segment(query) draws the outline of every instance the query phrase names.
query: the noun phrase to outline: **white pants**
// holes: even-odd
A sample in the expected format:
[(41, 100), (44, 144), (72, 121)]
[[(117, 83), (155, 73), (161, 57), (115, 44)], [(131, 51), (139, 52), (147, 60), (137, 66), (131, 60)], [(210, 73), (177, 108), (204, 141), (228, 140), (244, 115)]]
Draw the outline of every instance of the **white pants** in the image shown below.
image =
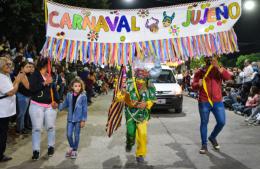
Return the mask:
[(48, 134), (48, 146), (50, 146), (54, 147), (55, 141), (55, 125), (57, 113), (52, 107), (50, 108), (45, 108), (41, 106), (31, 103), (29, 110), (30, 118), (31, 116), (32, 126), (32, 145), (33, 151), (38, 150), (36, 151), (40, 151), (41, 133), (41, 132), (43, 125), (44, 125)]

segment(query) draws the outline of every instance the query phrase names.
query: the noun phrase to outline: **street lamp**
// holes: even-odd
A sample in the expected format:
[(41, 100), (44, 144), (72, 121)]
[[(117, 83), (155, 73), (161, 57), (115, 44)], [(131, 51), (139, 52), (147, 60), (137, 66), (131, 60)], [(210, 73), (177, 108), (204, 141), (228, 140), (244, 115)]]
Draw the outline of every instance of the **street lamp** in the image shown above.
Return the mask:
[(244, 9), (248, 11), (250, 11), (254, 10), (254, 9), (256, 5), (255, 1), (249, 0), (245, 2), (244, 5)]
[(129, 4), (134, 2), (136, 0), (123, 0), (124, 2)]

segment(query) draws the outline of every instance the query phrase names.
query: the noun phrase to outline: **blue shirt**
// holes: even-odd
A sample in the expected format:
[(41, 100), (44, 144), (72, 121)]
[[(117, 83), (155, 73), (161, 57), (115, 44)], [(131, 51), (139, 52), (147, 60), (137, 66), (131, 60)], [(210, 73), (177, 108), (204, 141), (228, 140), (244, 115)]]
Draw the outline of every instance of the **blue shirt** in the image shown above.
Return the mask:
[(77, 98), (75, 105), (75, 108), (73, 108), (73, 93), (71, 92), (69, 92), (66, 97), (64, 101), (64, 102), (59, 105), (59, 109), (60, 111), (65, 108), (68, 108), (68, 112), (67, 121), (70, 122), (75, 122), (86, 121), (87, 119), (87, 95), (86, 97), (85, 93), (81, 93)]

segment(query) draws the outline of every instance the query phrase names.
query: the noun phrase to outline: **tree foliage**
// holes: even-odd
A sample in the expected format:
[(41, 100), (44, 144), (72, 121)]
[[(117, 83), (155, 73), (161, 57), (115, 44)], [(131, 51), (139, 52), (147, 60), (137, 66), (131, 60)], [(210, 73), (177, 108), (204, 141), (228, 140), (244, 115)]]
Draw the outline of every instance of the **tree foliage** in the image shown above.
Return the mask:
[[(0, 31), (1, 31), (0, 35), (4, 35), (8, 37), (8, 39), (12, 42), (18, 41), (35, 43), (40, 48), (45, 38), (45, 28), (44, 15), (43, 0), (2, 0), (0, 3), (0, 25), (1, 23)], [(99, 9), (109, 8), (110, 5), (107, 0), (53, 0), (56, 2), (64, 4), (83, 7), (94, 8), (101, 8)]]
[(191, 70), (195, 70), (194, 69), (202, 67), (204, 64), (205, 66), (205, 63), (203, 57), (199, 57), (201, 58), (195, 58), (191, 59), (190, 66)]
[[(190, 66), (191, 70), (205, 66), (204, 56), (199, 57), (201, 58), (195, 58), (191, 59)], [(224, 61), (222, 57), (221, 56), (219, 60), (218, 58), (218, 63), (220, 66), (224, 66), (226, 67), (224, 63), (225, 62), (225, 58)]]
[(6, 1), (1, 1), (0, 10), (1, 33), (2, 34), (8, 36), (8, 38), (12, 40), (14, 39), (27, 41), (31, 39), (34, 34), (42, 35), (44, 32), (44, 14), (42, 8), (42, 1), (20, 0), (10, 0)]
[(227, 56), (222, 56), (220, 59), (220, 61), (223, 65), (225, 67), (236, 67), (236, 65), (237, 57)]
[(69, 5), (73, 6), (77, 6), (89, 8), (102, 9), (108, 9), (110, 6), (110, 4), (108, 0), (54, 0), (55, 2)]
[(252, 53), (254, 54), (244, 55), (240, 55), (237, 60), (236, 63), (237, 66), (241, 68), (243, 67), (244, 63), (245, 60), (247, 59), (252, 62), (260, 62), (260, 53)]

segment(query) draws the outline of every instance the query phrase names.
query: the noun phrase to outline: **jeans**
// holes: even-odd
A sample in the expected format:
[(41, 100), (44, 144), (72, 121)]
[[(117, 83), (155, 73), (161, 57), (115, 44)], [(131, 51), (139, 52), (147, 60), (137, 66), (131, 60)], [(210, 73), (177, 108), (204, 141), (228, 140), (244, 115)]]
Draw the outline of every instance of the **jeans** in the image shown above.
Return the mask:
[(89, 89), (88, 91), (87, 89), (87, 99), (90, 104), (92, 102), (91, 99), (93, 95), (93, 89)]
[(20, 93), (17, 93), (17, 101), (18, 107), (17, 122), (17, 131), (22, 131), (25, 127), (24, 128), (25, 116), (26, 112), (29, 105), (30, 98), (25, 96)]
[(242, 113), (245, 107), (246, 106), (242, 105), (242, 103), (236, 103), (232, 104), (232, 107), (235, 112), (241, 112)]
[(51, 107), (49, 108), (42, 107), (38, 105), (31, 103), (29, 110), (30, 118), (31, 116), (32, 126), (32, 145), (34, 152), (35, 150), (40, 151), (41, 131), (44, 124), (48, 134), (48, 144), (49, 148), (50, 146), (54, 147), (55, 141), (55, 124), (57, 112)]
[(30, 102), (29, 105), (25, 114), (25, 122), (24, 127), (28, 129), (32, 129), (32, 125), (31, 120), (29, 113)]
[(9, 121), (9, 117), (4, 117), (6, 118), (0, 118), (0, 161), (3, 157), (6, 149), (7, 136), (8, 128)]
[(189, 95), (193, 98), (197, 98), (197, 93), (195, 92), (190, 92)]
[(212, 132), (209, 138), (215, 139), (223, 128), (225, 124), (225, 110), (223, 102), (218, 102), (214, 103), (213, 107), (211, 106), (209, 102), (203, 102), (199, 103), (199, 110), (201, 122), (200, 125), (200, 131), (202, 143), (202, 145), (207, 145), (207, 128), (209, 120), (210, 111), (212, 111), (212, 112), (215, 117), (217, 123)]
[(251, 115), (248, 117), (248, 120), (255, 119), (257, 118), (257, 114), (259, 114), (260, 112), (260, 106), (258, 106), (254, 108), (253, 107)]
[(62, 101), (64, 97), (65, 86), (63, 85), (61, 85), (59, 91), (59, 96)]
[(81, 130), (80, 126), (80, 122), (68, 122), (67, 125), (67, 137), (70, 147), (74, 150), (72, 151), (77, 151), (79, 143), (80, 137), (80, 130)]

